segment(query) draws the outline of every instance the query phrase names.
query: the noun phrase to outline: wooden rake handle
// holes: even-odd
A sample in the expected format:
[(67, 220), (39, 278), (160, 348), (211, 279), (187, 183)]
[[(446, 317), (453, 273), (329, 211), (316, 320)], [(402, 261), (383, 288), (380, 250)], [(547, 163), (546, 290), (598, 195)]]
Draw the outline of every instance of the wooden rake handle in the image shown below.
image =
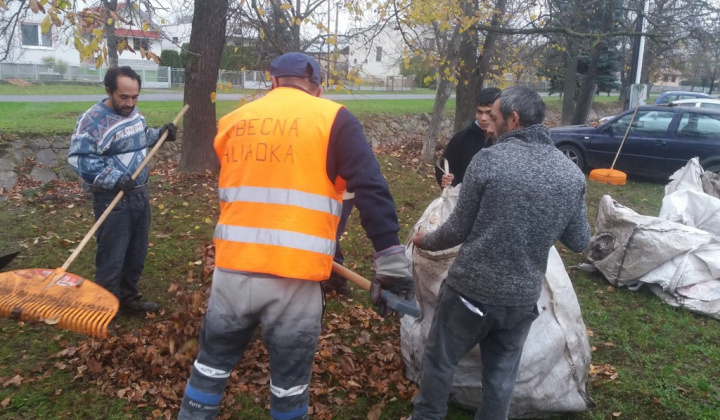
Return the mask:
[(622, 149), (622, 148), (631, 128), (639, 108), (639, 106), (637, 106), (633, 114), (625, 134), (622, 140), (617, 152), (615, 156), (612, 164), (610, 168), (611, 170), (614, 169), (614, 166), (618, 158), (619, 154)]
[[(61, 267), (61, 271), (66, 271), (90, 239), (96, 232), (100, 226), (106, 219), (110, 213), (122, 198), (125, 193), (121, 190), (101, 216), (95, 223), (74, 251)], [(152, 149), (141, 163), (137, 169), (132, 175), (132, 179), (135, 180), (139, 175), (164, 142), (168, 134), (167, 129)], [(176, 125), (188, 109), (190, 105), (186, 104), (176, 116), (172, 123)]]

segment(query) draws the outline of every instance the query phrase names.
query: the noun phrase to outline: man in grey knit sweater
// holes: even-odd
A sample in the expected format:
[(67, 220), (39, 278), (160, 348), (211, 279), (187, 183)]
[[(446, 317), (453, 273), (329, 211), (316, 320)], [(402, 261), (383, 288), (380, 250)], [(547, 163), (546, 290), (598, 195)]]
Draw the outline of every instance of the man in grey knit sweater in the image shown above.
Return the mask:
[(483, 368), (483, 403), (475, 416), (475, 420), (499, 420), (507, 418), (523, 346), (532, 323), (539, 315), (536, 303), (539, 299), (550, 248), (558, 240), (574, 252), (581, 252), (589, 243), (590, 235), (585, 202), (585, 178), (583, 173), (553, 145), (547, 128), (541, 124), (545, 115), (545, 105), (538, 94), (525, 87), (512, 87), (505, 90), (494, 104), (491, 115), (499, 138), (495, 146), (481, 150), (472, 160), (467, 170), (456, 208), (444, 224), (432, 233), (419, 232), (412, 240), (421, 249), (436, 251), (463, 244), (441, 287), (436, 310), (423, 360), (418, 394), (414, 400), (413, 420), (441, 419), (445, 417), (449, 392), (455, 368), (460, 359), (476, 345), (480, 345)]

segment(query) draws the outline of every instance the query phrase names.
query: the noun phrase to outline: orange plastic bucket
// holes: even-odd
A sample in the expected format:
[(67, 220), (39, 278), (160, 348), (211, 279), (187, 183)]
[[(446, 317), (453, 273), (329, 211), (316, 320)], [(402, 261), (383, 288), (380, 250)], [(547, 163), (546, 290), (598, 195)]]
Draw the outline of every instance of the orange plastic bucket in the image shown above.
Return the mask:
[(620, 171), (612, 169), (595, 169), (590, 172), (589, 179), (597, 182), (602, 183), (614, 185), (625, 185), (627, 177), (627, 175)]

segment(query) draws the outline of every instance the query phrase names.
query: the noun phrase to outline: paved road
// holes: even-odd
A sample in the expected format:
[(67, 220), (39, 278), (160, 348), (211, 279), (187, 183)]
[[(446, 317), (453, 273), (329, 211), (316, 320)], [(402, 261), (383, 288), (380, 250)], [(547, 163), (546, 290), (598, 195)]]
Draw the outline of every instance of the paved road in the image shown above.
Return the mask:
[[(83, 102), (81, 101), (94, 102), (99, 101), (105, 95), (0, 95), (0, 102)], [(323, 97), (333, 100), (341, 102), (352, 100), (383, 100), (406, 99), (435, 99), (435, 94), (359, 94), (331, 94), (323, 95)], [(140, 102), (157, 101), (182, 101), (183, 97), (183, 93), (150, 93), (146, 94), (141, 94)], [(216, 95), (218, 100), (239, 100), (244, 96), (240, 94), (221, 94)]]

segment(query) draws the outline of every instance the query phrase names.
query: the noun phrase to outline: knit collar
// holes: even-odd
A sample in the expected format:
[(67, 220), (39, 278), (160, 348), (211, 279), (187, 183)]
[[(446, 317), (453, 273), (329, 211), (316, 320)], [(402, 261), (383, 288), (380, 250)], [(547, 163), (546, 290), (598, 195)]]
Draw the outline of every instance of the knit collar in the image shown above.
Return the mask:
[(542, 124), (537, 124), (531, 126), (522, 128), (514, 131), (508, 132), (498, 137), (496, 144), (498, 144), (516, 140), (527, 143), (550, 145), (554, 145), (550, 137), (550, 133), (548, 128)]

